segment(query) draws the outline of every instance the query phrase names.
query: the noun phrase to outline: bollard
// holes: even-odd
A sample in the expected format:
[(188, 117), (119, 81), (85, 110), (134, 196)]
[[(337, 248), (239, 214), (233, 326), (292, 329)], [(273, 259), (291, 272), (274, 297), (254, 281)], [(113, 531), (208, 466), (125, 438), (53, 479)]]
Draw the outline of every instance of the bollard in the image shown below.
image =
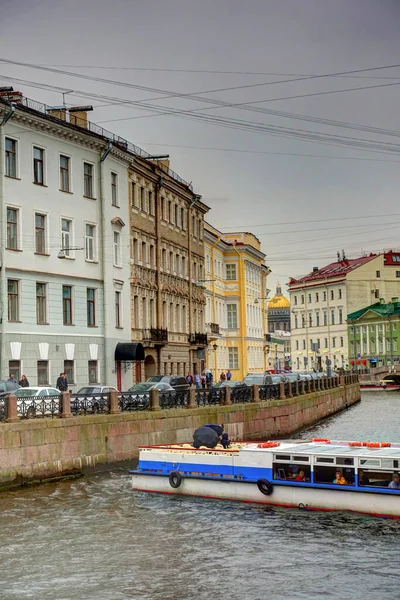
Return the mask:
[(14, 422), (18, 422), (19, 418), (17, 412), (17, 398), (14, 394), (10, 394), (5, 400), (7, 413), (7, 422), (11, 423)]
[(231, 388), (228, 386), (221, 388), (224, 390), (225, 394), (224, 393), (224, 398), (221, 398), (221, 405), (230, 405), (232, 404), (231, 397)]
[(311, 390), (312, 392), (316, 392), (316, 379), (312, 378), (311, 381)]
[(194, 387), (190, 387), (188, 391), (189, 395), (189, 402), (187, 408), (193, 409), (191, 408), (197, 408), (196, 397), (196, 390)]
[(292, 398), (293, 396), (292, 383), (293, 382), (289, 381), (288, 386), (288, 394), (289, 398)]
[(72, 417), (71, 408), (71, 401), (70, 392), (66, 391), (60, 393), (60, 418), (70, 418)]
[(280, 382), (280, 399), (282, 399), (282, 400), (286, 398), (285, 393), (285, 386), (284, 382)]
[(325, 389), (325, 379), (326, 378), (322, 377), (320, 379), (320, 389), (323, 390)]
[(307, 393), (311, 393), (312, 389), (311, 391), (311, 380), (309, 379), (307, 379)]
[(253, 384), (252, 387), (251, 400), (249, 401), (254, 402), (258, 402), (260, 401), (259, 394), (259, 386), (255, 384)]
[(159, 390), (157, 389), (154, 389), (150, 390), (150, 409), (153, 411), (160, 410), (159, 395)]
[(119, 403), (118, 392), (119, 391), (113, 390), (108, 393), (108, 400), (109, 414), (118, 414), (122, 411), (120, 411)]

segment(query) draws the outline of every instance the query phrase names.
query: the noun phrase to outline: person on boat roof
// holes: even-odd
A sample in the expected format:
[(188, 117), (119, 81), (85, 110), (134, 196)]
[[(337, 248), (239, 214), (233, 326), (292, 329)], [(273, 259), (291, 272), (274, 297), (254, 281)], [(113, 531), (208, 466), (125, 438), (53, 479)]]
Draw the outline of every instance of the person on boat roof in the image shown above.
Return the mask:
[(202, 427), (207, 427), (212, 429), (216, 432), (218, 437), (221, 437), (224, 431), (224, 426), (222, 423), (221, 425), (215, 424), (207, 424)]
[(231, 446), (231, 441), (228, 436), (228, 433), (223, 433), (221, 437), (221, 444), (225, 450), (226, 449), (229, 448), (230, 444)]
[(347, 481), (346, 480), (343, 476), (341, 472), (342, 471), (336, 471), (336, 477), (333, 482), (333, 483), (341, 485), (347, 485)]
[(388, 487), (392, 489), (396, 489), (400, 488), (400, 477), (398, 473), (394, 473), (392, 479), (393, 480), (389, 483)]

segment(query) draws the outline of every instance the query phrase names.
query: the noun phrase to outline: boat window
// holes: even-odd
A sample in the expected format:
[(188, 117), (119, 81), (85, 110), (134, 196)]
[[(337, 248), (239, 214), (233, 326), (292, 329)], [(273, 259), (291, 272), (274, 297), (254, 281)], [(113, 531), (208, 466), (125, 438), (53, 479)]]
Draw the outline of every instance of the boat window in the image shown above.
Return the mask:
[[(314, 466), (314, 482), (317, 483), (333, 484), (336, 479), (336, 473), (338, 469), (334, 466)], [(339, 470), (347, 485), (354, 485), (355, 475), (354, 477), (355, 472), (354, 468), (341, 467)], [(345, 484), (337, 484), (338, 486)]]
[(291, 459), (290, 455), (277, 455), (279, 454), (275, 455), (275, 459), (278, 460), (290, 461)]
[(359, 462), (360, 465), (365, 466), (375, 466), (380, 467), (381, 465), (381, 461), (378, 459), (365, 459), (361, 458)]
[(359, 486), (387, 488), (392, 480), (393, 476), (393, 471), (374, 471), (370, 469), (359, 470), (358, 477), (358, 482)]
[(398, 469), (399, 463), (399, 461), (397, 460), (387, 459), (383, 459), (382, 458), (381, 463), (382, 468), (387, 468), (392, 469), (390, 468)]
[(311, 473), (311, 468), (309, 465), (280, 463), (273, 463), (273, 478), (276, 480), (295, 481), (299, 483), (303, 481), (308, 482), (310, 481)]
[(294, 462), (309, 462), (309, 457), (307, 456), (292, 456), (293, 463)]
[(355, 459), (346, 457), (347, 458), (341, 457), (336, 457), (336, 464), (339, 465), (354, 465), (354, 460)]
[(320, 463), (334, 463), (334, 458), (328, 457), (317, 457), (316, 461)]

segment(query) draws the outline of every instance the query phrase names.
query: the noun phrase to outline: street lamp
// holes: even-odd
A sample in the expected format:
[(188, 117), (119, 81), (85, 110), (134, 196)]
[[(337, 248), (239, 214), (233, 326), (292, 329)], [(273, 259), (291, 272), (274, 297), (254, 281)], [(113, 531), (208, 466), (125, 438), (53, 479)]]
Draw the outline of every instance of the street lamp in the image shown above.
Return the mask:
[(265, 297), (255, 298), (254, 300), (254, 304), (258, 304), (260, 300), (268, 300), (269, 298), (269, 296)]
[(84, 248), (82, 247), (70, 247), (66, 248), (62, 248), (58, 253), (58, 258), (60, 259), (64, 259), (68, 256), (67, 252), (79, 250), (84, 250)]
[(197, 280), (194, 285), (195, 285), (199, 287), (204, 287), (204, 285), (202, 284), (209, 282), (214, 282), (217, 280), (213, 279), (199, 279), (201, 280)]

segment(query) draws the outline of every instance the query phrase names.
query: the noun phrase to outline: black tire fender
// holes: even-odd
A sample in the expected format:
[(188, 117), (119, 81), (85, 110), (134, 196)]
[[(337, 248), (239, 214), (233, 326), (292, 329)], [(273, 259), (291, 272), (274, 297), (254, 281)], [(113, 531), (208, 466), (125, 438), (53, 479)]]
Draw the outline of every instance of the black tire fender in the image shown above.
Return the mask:
[(179, 488), (182, 482), (182, 477), (178, 471), (171, 471), (169, 475), (169, 483), (171, 487), (175, 489)]
[(266, 479), (259, 479), (257, 482), (257, 486), (260, 492), (265, 495), (268, 496), (272, 494), (273, 490), (273, 486), (271, 482)]

